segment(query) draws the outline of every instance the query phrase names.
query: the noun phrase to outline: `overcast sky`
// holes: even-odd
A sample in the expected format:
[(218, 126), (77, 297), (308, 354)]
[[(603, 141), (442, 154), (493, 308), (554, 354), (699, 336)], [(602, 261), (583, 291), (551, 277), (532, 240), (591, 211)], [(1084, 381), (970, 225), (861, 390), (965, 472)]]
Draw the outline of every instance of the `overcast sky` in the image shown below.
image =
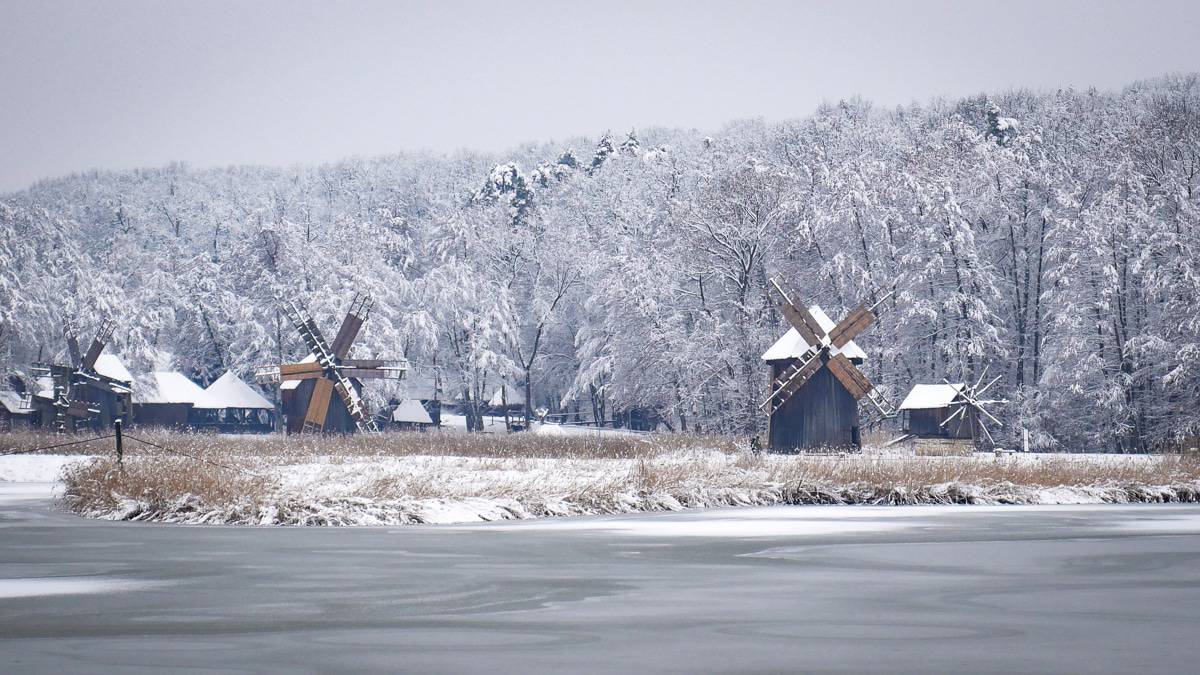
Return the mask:
[(0, 190), (19, 189), (40, 178), (91, 168), (127, 168), (185, 161), (196, 166), (314, 162), (408, 150), (503, 149), (525, 142), (659, 125), (714, 129), (733, 118), (806, 116), (820, 103), (857, 94), (885, 105), (1020, 86), (1046, 90), (1063, 86), (1112, 88), (1167, 72), (1200, 71), (1200, 1), (1143, 2), (747, 2), (449, 2), (65, 2), (0, 0)]

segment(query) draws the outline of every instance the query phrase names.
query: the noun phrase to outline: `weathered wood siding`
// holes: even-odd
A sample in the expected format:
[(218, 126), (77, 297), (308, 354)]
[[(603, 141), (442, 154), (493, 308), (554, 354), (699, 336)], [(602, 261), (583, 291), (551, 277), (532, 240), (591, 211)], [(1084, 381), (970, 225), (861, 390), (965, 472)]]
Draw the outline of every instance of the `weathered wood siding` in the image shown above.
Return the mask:
[[(861, 447), (857, 402), (827, 368), (821, 368), (800, 390), (789, 399), (770, 417), (768, 449), (778, 452), (790, 452), (807, 449), (857, 449)], [(790, 364), (790, 360), (770, 361), (772, 380)]]
[[(287, 433), (301, 433), (307, 408), (317, 379), (306, 379), (288, 395), (284, 397), (283, 415), (285, 415), (286, 429)], [(354, 433), (357, 429), (356, 425), (339, 396), (335, 393), (331, 396), (329, 404), (329, 411), (324, 424), (324, 431), (331, 433)], [(356, 387), (361, 394), (361, 384), (353, 381)]]

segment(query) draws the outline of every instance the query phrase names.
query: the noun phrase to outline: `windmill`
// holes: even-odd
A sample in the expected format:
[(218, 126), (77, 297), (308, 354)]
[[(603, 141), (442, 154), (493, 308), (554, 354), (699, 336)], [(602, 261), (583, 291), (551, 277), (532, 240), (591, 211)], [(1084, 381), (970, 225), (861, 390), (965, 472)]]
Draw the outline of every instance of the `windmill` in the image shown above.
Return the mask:
[(896, 412), (855, 364), (865, 360), (865, 353), (852, 341), (875, 321), (877, 308), (890, 294), (885, 295), (872, 305), (861, 304), (836, 326), (817, 305), (807, 308), (793, 301), (774, 278), (770, 280), (771, 286), (777, 296), (774, 300), (792, 328), (761, 357), (772, 366), (769, 397), (759, 406), (769, 414), (769, 448), (776, 450), (825, 447), (857, 447), (861, 445), (858, 416), (858, 402), (865, 396), (884, 417), (892, 417)]
[[(969, 382), (955, 386), (958, 393), (953, 402), (955, 410), (944, 418), (939, 427), (949, 430), (953, 426), (952, 436), (957, 437), (969, 437), (977, 442), (976, 429), (981, 430), (991, 446), (995, 446), (995, 442), (987, 426), (989, 421), (1001, 429), (1003, 424), (984, 407), (984, 406), (1009, 403), (1006, 399), (983, 399), (983, 395), (1002, 377), (997, 376), (987, 383), (981, 386), (986, 376), (989, 366), (985, 366), (980, 376), (973, 386)], [(968, 429), (969, 436), (963, 436), (964, 426)], [(949, 381), (943, 378), (945, 384), (950, 385)]]
[(326, 341), (319, 327), (301, 303), (280, 301), (281, 307), (302, 338), (310, 353), (308, 357), (297, 363), (264, 366), (256, 369), (255, 378), (258, 383), (280, 385), (284, 401), (284, 413), (288, 418), (287, 431), (298, 433), (318, 433), (324, 431), (354, 431), (375, 432), (379, 430), (361, 395), (362, 379), (401, 379), (408, 368), (406, 360), (352, 359), (347, 357), (374, 303), (369, 296), (360, 293), (355, 295), (332, 343)]
[(33, 398), (42, 413), (42, 426), (49, 425), (59, 431), (67, 431), (85, 427), (108, 427), (114, 420), (126, 417), (130, 408), (131, 377), (114, 356), (104, 369), (99, 364), (103, 352), (115, 329), (115, 324), (106, 318), (101, 323), (87, 351), (81, 354), (74, 327), (68, 320), (63, 329), (70, 359), (70, 365), (49, 363), (35, 364), (34, 371), (36, 375), (50, 378), (51, 389)]

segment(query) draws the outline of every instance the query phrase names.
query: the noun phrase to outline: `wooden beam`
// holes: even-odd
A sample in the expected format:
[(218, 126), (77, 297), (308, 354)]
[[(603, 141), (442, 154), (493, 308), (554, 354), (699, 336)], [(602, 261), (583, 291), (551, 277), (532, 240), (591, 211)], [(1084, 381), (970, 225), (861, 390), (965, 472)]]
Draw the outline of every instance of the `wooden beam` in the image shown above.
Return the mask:
[(855, 400), (859, 400), (873, 390), (874, 386), (844, 355), (838, 354), (829, 359), (828, 365), (832, 373), (843, 385)]

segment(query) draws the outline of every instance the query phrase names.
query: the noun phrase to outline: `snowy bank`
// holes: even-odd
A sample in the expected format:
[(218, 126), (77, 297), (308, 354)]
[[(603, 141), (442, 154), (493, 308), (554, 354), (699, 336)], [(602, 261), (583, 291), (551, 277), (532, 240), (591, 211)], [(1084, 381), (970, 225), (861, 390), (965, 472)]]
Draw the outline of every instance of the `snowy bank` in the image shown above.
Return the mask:
[(304, 461), (225, 457), (227, 469), (178, 459), (150, 458), (127, 460), (125, 470), (119, 473), (107, 458), (67, 468), (63, 502), (68, 509), (93, 518), (184, 523), (271, 525), (393, 525), (423, 523), (462, 523), (546, 517), (664, 511), (706, 507), (820, 504), (902, 505), (921, 504), (1083, 504), (1200, 501), (1200, 464), (1193, 458), (1176, 457), (1100, 458), (1057, 456), (1051, 458), (999, 457), (896, 458), (853, 455), (838, 457), (753, 456), (706, 450), (668, 452), (648, 458), (501, 458), (434, 456), (308, 458)]

